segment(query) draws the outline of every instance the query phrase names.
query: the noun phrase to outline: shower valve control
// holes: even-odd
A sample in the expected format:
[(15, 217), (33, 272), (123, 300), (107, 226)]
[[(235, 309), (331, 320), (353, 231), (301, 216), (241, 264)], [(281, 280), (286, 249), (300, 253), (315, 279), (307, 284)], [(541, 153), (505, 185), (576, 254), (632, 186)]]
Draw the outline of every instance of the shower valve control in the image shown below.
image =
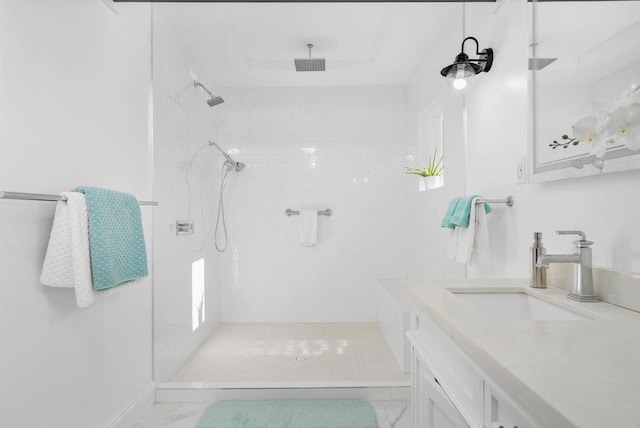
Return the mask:
[(181, 235), (193, 234), (194, 232), (194, 224), (193, 220), (178, 220), (175, 225), (176, 235), (180, 236)]

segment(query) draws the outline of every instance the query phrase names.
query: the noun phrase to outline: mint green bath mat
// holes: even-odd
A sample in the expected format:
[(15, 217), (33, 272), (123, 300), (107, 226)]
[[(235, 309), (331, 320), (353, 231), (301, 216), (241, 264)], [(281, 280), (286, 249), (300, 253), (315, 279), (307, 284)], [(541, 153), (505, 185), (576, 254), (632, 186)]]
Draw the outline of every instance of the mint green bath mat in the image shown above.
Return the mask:
[(280, 400), (248, 401), (239, 400), (235, 401), (222, 401), (214, 403), (206, 409), (196, 428), (313, 428), (377, 428), (377, 423), (375, 413), (371, 405), (367, 401), (349, 400)]

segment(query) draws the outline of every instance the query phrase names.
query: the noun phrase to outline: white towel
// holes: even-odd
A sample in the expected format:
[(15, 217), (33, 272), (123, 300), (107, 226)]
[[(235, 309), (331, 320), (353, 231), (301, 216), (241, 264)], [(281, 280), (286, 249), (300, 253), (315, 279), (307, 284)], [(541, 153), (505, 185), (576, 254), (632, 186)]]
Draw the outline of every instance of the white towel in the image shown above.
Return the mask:
[(476, 219), (475, 223), (476, 225), (475, 242), (474, 249), (470, 263), (475, 265), (482, 264), (487, 264), (491, 261), (491, 256), (489, 240), (489, 233), (487, 221), (487, 214), (484, 207), (484, 204), (476, 204)]
[(60, 195), (66, 197), (67, 201), (60, 201), (57, 205), (52, 229), (40, 279), (42, 284), (53, 287), (66, 287), (75, 289), (77, 307), (84, 308), (93, 303), (96, 293), (92, 286), (89, 246), (88, 221), (86, 201), (83, 194), (75, 192), (65, 192)]
[(468, 227), (456, 227), (450, 232), (450, 236), (448, 254), (449, 259), (459, 263), (474, 264), (481, 260), (488, 260), (490, 256), (489, 251), (489, 243), (488, 230), (484, 205), (476, 203), (478, 198), (473, 198)]
[(300, 241), (303, 246), (315, 246), (317, 243), (318, 219), (318, 210), (300, 210)]

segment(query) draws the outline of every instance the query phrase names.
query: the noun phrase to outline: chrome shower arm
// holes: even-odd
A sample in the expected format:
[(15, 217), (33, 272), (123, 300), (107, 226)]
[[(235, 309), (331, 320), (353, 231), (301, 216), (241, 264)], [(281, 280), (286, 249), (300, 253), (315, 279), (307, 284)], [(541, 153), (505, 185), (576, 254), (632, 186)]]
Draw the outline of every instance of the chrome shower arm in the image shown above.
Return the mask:
[(206, 88), (203, 84), (197, 81), (194, 81), (193, 83), (194, 87), (199, 87), (209, 94), (209, 96), (213, 98), (215, 97), (213, 93)]
[(237, 172), (241, 171), (246, 166), (244, 163), (235, 161), (218, 145), (214, 142), (213, 141), (209, 141), (209, 145), (211, 146), (215, 146), (225, 158), (227, 163)]
[(226, 160), (235, 166), (238, 163), (232, 159), (218, 144), (212, 141), (209, 141), (209, 145), (211, 146), (215, 146), (225, 158)]

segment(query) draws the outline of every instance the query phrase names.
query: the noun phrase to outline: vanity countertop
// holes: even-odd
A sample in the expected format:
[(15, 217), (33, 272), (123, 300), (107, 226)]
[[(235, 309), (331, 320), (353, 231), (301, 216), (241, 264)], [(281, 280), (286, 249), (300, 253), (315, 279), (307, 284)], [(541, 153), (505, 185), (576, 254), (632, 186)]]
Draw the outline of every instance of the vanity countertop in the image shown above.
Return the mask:
[[(581, 428), (626, 427), (640, 427), (640, 313), (602, 302), (592, 303), (580, 303), (566, 299), (567, 291), (558, 288), (530, 289), (527, 280), (479, 280), (383, 280), (386, 288), (401, 293), (421, 311), (431, 318), (477, 365), (487, 375), (547, 426), (553, 428), (576, 426)], [(532, 293), (589, 318), (584, 320), (560, 321), (499, 320), (465, 302), (448, 290), (455, 287), (464, 288), (476, 287), (525, 288)]]

